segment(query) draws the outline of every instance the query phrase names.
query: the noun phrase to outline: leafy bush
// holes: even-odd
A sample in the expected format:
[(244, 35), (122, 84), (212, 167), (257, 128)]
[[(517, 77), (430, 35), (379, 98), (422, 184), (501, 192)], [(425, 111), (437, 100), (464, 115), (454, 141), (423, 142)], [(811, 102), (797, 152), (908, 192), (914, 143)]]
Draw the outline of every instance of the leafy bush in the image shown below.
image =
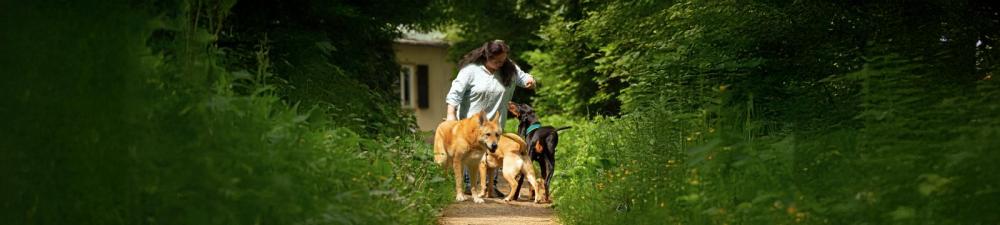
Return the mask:
[(370, 137), (331, 122), (325, 110), (307, 105), (289, 106), (279, 98), (268, 78), (273, 71), (265, 44), (257, 48), (253, 65), (229, 70), (220, 63), (220, 50), (212, 45), (216, 37), (199, 19), (224, 17), (230, 4), (215, 8), (196, 2), (131, 3), (99, 1), (75, 1), (55, 3), (35, 2), (4, 6), (3, 14), (16, 19), (3, 21), (4, 41), (2, 66), (5, 81), (0, 85), (4, 98), (0, 112), (6, 120), (0, 140), (0, 199), (0, 217), (10, 224), (371, 224), (430, 223), (450, 193), (438, 191), (450, 186), (430, 159), (430, 147), (411, 135)]
[[(569, 224), (979, 224), (997, 223), (1000, 219), (990, 211), (1000, 201), (993, 173), (998, 155), (985, 150), (998, 148), (996, 122), (998, 85), (991, 77), (998, 69), (995, 59), (1000, 52), (991, 44), (999, 24), (977, 16), (997, 12), (994, 6), (969, 2), (875, 3), (848, 2), (840, 3), (767, 1), (583, 2), (581, 17), (554, 17), (542, 32), (553, 38), (530, 58), (540, 68), (555, 67), (535, 73), (543, 83), (558, 83), (559, 88), (537, 98), (545, 116), (559, 110), (580, 116), (580, 103), (607, 102), (608, 99), (573, 96), (566, 93), (587, 82), (608, 82), (617, 78), (628, 84), (617, 97), (625, 114), (619, 118), (599, 118), (592, 121), (575, 121), (578, 128), (561, 134), (560, 171), (553, 187), (560, 217)], [(580, 81), (577, 71), (597, 74), (592, 81)], [(564, 47), (583, 44), (588, 48)]]
[(328, 113), (329, 120), (339, 126), (346, 127), (367, 138), (378, 136), (397, 136), (413, 132), (411, 116), (401, 115), (392, 83), (398, 78), (399, 66), (394, 59), (393, 40), (400, 35), (396, 28), (424, 25), (419, 19), (429, 19), (429, 0), (385, 1), (292, 1), (270, 0), (242, 0), (233, 4), (229, 13), (233, 15), (220, 22), (217, 44), (222, 52), (222, 60), (225, 65), (241, 67), (255, 63), (257, 45), (268, 45), (267, 56), (273, 59), (273, 85), (283, 100), (291, 104), (316, 105)]

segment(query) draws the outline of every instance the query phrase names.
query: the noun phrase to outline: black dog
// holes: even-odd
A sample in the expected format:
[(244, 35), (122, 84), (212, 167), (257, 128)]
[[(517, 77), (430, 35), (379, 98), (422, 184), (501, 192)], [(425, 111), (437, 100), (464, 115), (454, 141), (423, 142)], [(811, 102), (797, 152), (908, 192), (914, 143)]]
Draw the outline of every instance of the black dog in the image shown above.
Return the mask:
[[(542, 126), (532, 107), (526, 104), (519, 104), (510, 102), (507, 109), (519, 120), (518, 133), (526, 141), (528, 149), (530, 149), (529, 154), (533, 161), (539, 162), (541, 171), (541, 178), (545, 181), (546, 193), (552, 193), (548, 190), (554, 173), (555, 159), (555, 153), (558, 142), (558, 131), (571, 128), (570, 126), (557, 128), (550, 126)], [(513, 195), (518, 197), (523, 181), (523, 175), (519, 179)], [(534, 196), (534, 191), (532, 191), (532, 199)]]

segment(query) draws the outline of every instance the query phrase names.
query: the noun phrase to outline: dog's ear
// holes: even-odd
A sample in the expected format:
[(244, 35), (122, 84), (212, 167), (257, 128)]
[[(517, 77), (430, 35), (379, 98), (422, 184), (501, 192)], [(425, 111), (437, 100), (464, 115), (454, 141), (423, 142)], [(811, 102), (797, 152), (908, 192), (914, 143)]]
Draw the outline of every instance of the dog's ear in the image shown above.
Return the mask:
[(501, 114), (500, 116), (501, 111), (497, 111), (494, 116), (494, 119), (490, 122), (498, 124), (498, 126), (500, 126), (499, 122), (500, 120)]
[(520, 117), (520, 112), (519, 112), (517, 104), (513, 102), (509, 102), (508, 107), (508, 111), (514, 115), (516, 117)]
[(486, 116), (486, 115), (485, 111), (481, 111), (483, 112), (480, 112), (475, 115), (478, 119), (477, 120), (480, 126), (481, 125), (485, 125), (486, 121), (487, 121)]

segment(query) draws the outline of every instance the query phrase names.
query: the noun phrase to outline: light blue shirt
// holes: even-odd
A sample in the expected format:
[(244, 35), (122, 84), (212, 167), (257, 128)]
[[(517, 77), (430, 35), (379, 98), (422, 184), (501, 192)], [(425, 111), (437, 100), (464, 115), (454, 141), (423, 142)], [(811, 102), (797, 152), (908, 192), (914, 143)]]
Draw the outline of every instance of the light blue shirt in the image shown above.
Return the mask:
[(513, 96), (515, 86), (526, 87), (525, 81), (529, 79), (533, 79), (530, 74), (523, 72), (519, 67), (515, 66), (517, 74), (512, 79), (511, 85), (504, 87), (495, 74), (490, 73), (484, 65), (476, 64), (469, 64), (460, 70), (457, 77), (453, 81), (450, 89), (446, 97), (447, 104), (456, 106), (456, 116), (460, 119), (469, 118), (477, 113), (485, 110), (489, 119), (492, 119), (499, 114), (500, 120), (501, 130), (506, 120), (506, 114), (507, 104)]

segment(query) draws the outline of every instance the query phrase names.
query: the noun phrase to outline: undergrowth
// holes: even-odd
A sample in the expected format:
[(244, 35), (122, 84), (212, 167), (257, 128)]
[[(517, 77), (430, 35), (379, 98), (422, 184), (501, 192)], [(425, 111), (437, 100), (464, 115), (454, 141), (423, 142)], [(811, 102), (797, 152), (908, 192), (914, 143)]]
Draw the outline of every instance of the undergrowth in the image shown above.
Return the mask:
[(430, 159), (430, 146), (411, 134), (372, 137), (328, 120), (331, 112), (322, 107), (285, 103), (274, 90), (266, 43), (258, 46), (254, 67), (228, 68), (220, 65), (220, 51), (212, 44), (215, 37), (203, 20), (206, 13), (226, 12), (231, 2), (212, 9), (195, 1), (149, 3), (93, 1), (75, 1), (58, 3), (36, 2), (3, 5), (4, 18), (3, 51), (0, 113), (5, 119), (0, 145), (0, 218), (12, 224), (432, 224), (439, 208), (448, 201), (450, 185)]

